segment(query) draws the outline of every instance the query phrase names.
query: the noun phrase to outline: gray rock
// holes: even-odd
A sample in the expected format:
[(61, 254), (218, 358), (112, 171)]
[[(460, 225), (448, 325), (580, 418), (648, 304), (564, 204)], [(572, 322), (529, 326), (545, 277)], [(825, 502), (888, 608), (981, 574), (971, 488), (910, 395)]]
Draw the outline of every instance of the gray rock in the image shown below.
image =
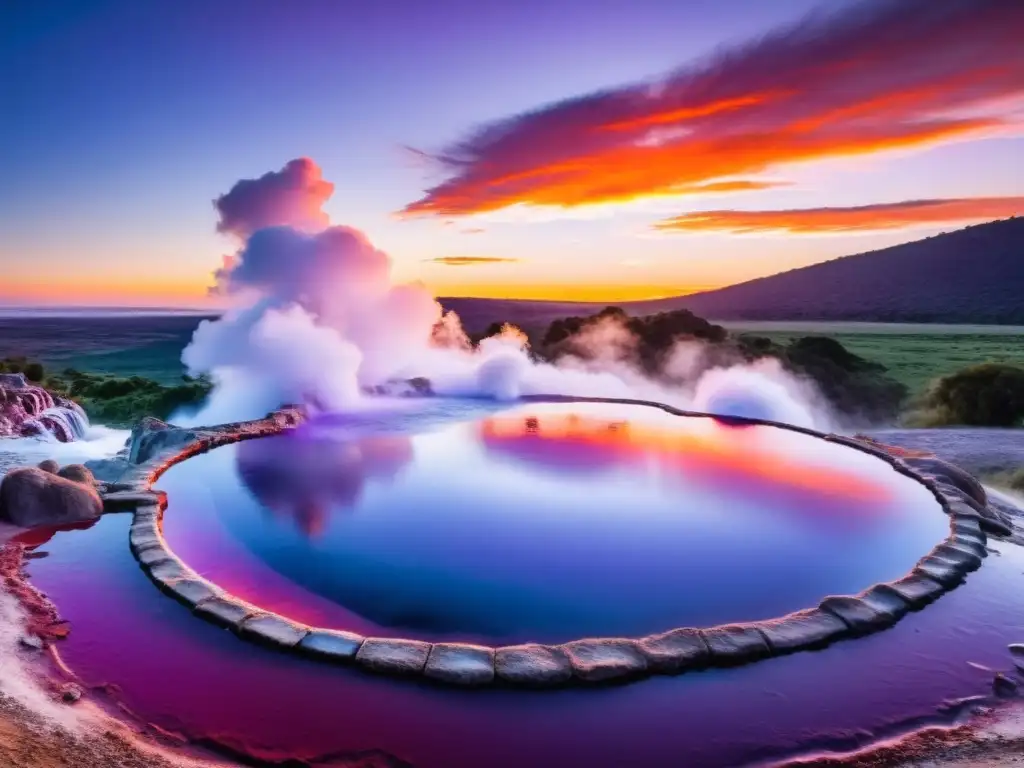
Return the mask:
[(129, 444), (128, 462), (132, 464), (143, 464), (156, 457), (169, 452), (174, 449), (180, 449), (198, 440), (199, 436), (195, 431), (179, 428), (152, 417), (145, 417), (133, 426)]
[(910, 607), (921, 607), (931, 602), (946, 592), (946, 588), (934, 580), (916, 571), (898, 580), (879, 585), (875, 588), (879, 591), (891, 590), (906, 602)]
[(237, 630), (242, 622), (256, 612), (253, 607), (227, 596), (217, 596), (200, 602), (195, 606), (194, 613), (198, 616), (219, 625)]
[(771, 655), (771, 650), (765, 638), (755, 625), (725, 625), (701, 631), (716, 663), (723, 665), (741, 664)]
[(968, 517), (973, 517), (984, 532), (991, 534), (1005, 536), (1012, 535), (1012, 525), (999, 514), (988, 507), (983, 508), (979, 512), (961, 501), (950, 501), (947, 505), (948, 510), (959, 520)]
[(988, 556), (987, 541), (987, 537), (983, 534), (966, 533), (960, 530), (954, 529), (951, 535), (951, 542), (959, 546), (975, 553), (982, 557)]
[(162, 536), (154, 529), (148, 526), (136, 526), (131, 529), (129, 536), (129, 540), (130, 546), (133, 552), (138, 553), (145, 550), (163, 546)]
[(222, 595), (221, 591), (206, 581), (195, 578), (187, 578), (163, 584), (166, 591), (180, 601), (190, 606), (194, 606), (203, 601)]
[(993, 691), (997, 696), (1007, 698), (1016, 696), (1018, 691), (1019, 685), (1015, 680), (1002, 673), (998, 673), (994, 676), (993, 683)]
[(34, 650), (42, 650), (45, 646), (44, 641), (39, 637), (35, 635), (30, 635), (26, 634), (21, 636), (19, 639), (20, 644), (25, 647)]
[(166, 494), (162, 491), (117, 491), (105, 494), (102, 498), (105, 509), (110, 510), (126, 510), (136, 508), (140, 506), (149, 506), (156, 505), (161, 508), (166, 506)]
[(980, 520), (981, 526), (986, 533), (997, 536), (1008, 537), (1013, 535), (1013, 526), (1007, 522), (993, 518), (982, 517)]
[(110, 459), (100, 459), (87, 461), (84, 465), (90, 470), (97, 481), (112, 484), (117, 484), (121, 482), (123, 478), (132, 468), (125, 458), (112, 458)]
[(355, 655), (356, 662), (367, 669), (377, 672), (399, 675), (415, 675), (423, 671), (431, 647), (429, 643), (414, 640), (381, 638), (366, 638)]
[(497, 649), (495, 653), (495, 671), (498, 678), (511, 684), (538, 687), (557, 686), (568, 682), (572, 676), (572, 667), (566, 654), (560, 648), (534, 644), (524, 644), (516, 646), (508, 646)]
[(494, 649), (483, 646), (455, 643), (436, 643), (431, 648), (423, 673), (428, 678), (442, 682), (465, 686), (480, 686), (490, 684), (495, 679), (494, 658)]
[(81, 464), (69, 464), (60, 469), (57, 473), (59, 476), (72, 481), (90, 486), (95, 486), (96, 482), (92, 473), (88, 468)]
[(161, 518), (161, 510), (159, 506), (155, 505), (144, 505), (136, 508), (133, 521), (133, 525), (150, 524), (157, 524)]
[(239, 630), (242, 636), (272, 646), (291, 648), (298, 645), (308, 631), (307, 627), (297, 624), (277, 615), (269, 614), (257, 614), (243, 621), (239, 626)]
[(22, 527), (61, 525), (95, 521), (102, 512), (102, 503), (98, 494), (93, 488), (74, 482), (37, 468), (12, 469), (0, 482), (0, 520)]
[(948, 539), (941, 545), (933, 550), (933, 554), (937, 554), (952, 560), (966, 559), (968, 565), (971, 565), (971, 570), (977, 569), (988, 555), (987, 547), (973, 540), (965, 538), (961, 539), (959, 534), (952, 533)]
[(872, 592), (868, 591), (856, 597), (848, 596), (833, 596), (825, 598), (819, 605), (820, 609), (836, 615), (844, 621), (853, 633), (864, 634), (893, 625), (909, 610), (909, 606), (895, 592), (878, 591)]
[(953, 520), (953, 531), (960, 532), (969, 535), (974, 535), (984, 539), (985, 535), (982, 531), (976, 516), (956, 516)]
[(47, 459), (40, 462), (37, 466), (37, 468), (50, 474), (58, 474), (60, 467), (59, 463), (51, 459)]
[(76, 703), (82, 698), (83, 693), (80, 687), (72, 683), (68, 683), (61, 687), (61, 697), (64, 702), (69, 703)]
[(637, 645), (646, 658), (650, 668), (655, 671), (665, 673), (676, 673), (695, 668), (706, 666), (710, 659), (711, 653), (699, 631), (692, 629), (683, 628), (641, 638)]
[(880, 613), (895, 621), (897, 621), (909, 612), (911, 608), (910, 604), (896, 591), (884, 588), (882, 584), (877, 584), (859, 594), (858, 598)]
[(842, 637), (849, 635), (850, 631), (845, 622), (836, 615), (817, 609), (811, 609), (793, 613), (776, 620), (759, 623), (759, 628), (767, 640), (770, 647), (776, 654), (791, 652), (807, 648), (822, 647)]
[(963, 568), (956, 563), (939, 556), (929, 555), (919, 561), (914, 571), (938, 582), (948, 588), (957, 584), (963, 580)]
[(140, 564), (146, 567), (151, 568), (159, 563), (173, 560), (173, 557), (160, 545), (155, 547), (136, 551), (136, 556)]
[(299, 644), (299, 649), (311, 656), (332, 661), (350, 661), (354, 658), (364, 639), (361, 635), (345, 631), (316, 629), (310, 631)]
[(575, 677), (586, 682), (600, 682), (637, 676), (647, 669), (647, 659), (637, 646), (636, 641), (616, 638), (580, 639), (561, 645), (570, 661)]
[(936, 457), (908, 457), (904, 459), (905, 463), (920, 472), (931, 474), (948, 482), (962, 491), (983, 506), (987, 500), (986, 494), (980, 482), (969, 473), (953, 464)]
[(1014, 663), (1018, 670), (1024, 673), (1024, 644), (1010, 644), (1008, 647)]
[(161, 561), (149, 567), (149, 572), (152, 578), (159, 583), (165, 584), (174, 581), (186, 578), (190, 578), (194, 575), (178, 560), (173, 557), (167, 560)]
[(956, 503), (965, 505), (973, 509), (976, 513), (981, 514), (984, 506), (960, 489), (941, 478), (934, 482), (934, 486), (946, 503)]

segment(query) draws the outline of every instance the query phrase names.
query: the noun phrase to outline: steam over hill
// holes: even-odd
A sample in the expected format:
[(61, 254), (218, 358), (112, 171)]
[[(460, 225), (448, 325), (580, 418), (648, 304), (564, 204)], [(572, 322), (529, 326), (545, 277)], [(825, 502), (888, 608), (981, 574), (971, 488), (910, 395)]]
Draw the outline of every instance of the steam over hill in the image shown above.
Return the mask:
[[(654, 301), (621, 304), (634, 316), (686, 307), (700, 316), (721, 320), (800, 320), (1024, 324), (1024, 218), (1018, 217), (980, 225), (876, 251), (853, 255), (708, 292)], [(459, 313), (468, 328), (474, 330), (498, 319), (535, 327), (562, 316), (592, 313), (593, 305), (551, 302), (530, 302), (466, 299), (444, 299), (441, 303)]]

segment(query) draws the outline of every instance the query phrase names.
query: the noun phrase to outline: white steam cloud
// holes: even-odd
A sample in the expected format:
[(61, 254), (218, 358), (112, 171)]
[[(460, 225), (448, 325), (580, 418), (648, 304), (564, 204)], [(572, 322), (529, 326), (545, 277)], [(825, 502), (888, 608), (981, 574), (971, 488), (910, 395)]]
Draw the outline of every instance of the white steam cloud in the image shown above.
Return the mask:
[(202, 322), (182, 358), (191, 375), (210, 374), (216, 387), (201, 412), (174, 418), (181, 424), (217, 423), (258, 417), (283, 404), (301, 402), (315, 409), (334, 411), (357, 407), (366, 390), (399, 379), (426, 377), (437, 394), (511, 400), (530, 394), (640, 398), (729, 415), (761, 416), (806, 426), (828, 427), (815, 392), (771, 362), (708, 370), (703, 345), (684, 341), (670, 351), (665, 368), (670, 385), (653, 381), (627, 360), (635, 339), (620, 322), (596, 323), (573, 341), (587, 355), (560, 359), (556, 365), (532, 359), (524, 333), (510, 326), (472, 348), (455, 313), (445, 312), (423, 285), (392, 283), (390, 259), (361, 232), (347, 226), (331, 226), (321, 208), (334, 190), (311, 159), (301, 158), (257, 179), (242, 180), (214, 203), (220, 215), (218, 230), (240, 239), (240, 247), (215, 274), (217, 293), (232, 296), (243, 305), (214, 321)]

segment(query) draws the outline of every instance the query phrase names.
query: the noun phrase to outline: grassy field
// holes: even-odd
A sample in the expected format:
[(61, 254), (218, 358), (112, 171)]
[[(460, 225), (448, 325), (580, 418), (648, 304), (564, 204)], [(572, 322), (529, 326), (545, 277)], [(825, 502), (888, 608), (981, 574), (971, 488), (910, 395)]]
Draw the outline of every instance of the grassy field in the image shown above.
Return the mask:
[[(173, 317), (87, 318), (0, 318), (0, 356), (19, 354), (41, 359), (52, 373), (71, 366), (84, 371), (124, 376), (139, 375), (169, 386), (180, 384), (184, 371), (180, 358), (182, 349), (188, 342), (199, 318)], [(922, 394), (931, 380), (971, 365), (988, 361), (1003, 362), (1024, 366), (1024, 327), (956, 326), (853, 323), (725, 323), (732, 332), (767, 336), (782, 342), (805, 335), (831, 335), (856, 354), (885, 365), (897, 379), (908, 385), (914, 396)]]
[(853, 353), (886, 366), (892, 375), (910, 388), (913, 397), (921, 395), (933, 379), (981, 362), (1000, 362), (1024, 366), (1024, 332), (1008, 333), (962, 333), (946, 329), (939, 333), (929, 332), (920, 326), (914, 326), (912, 332), (900, 333), (898, 325), (885, 332), (850, 330), (841, 324), (823, 327), (819, 330), (812, 327), (799, 330), (776, 330), (767, 324), (751, 327), (738, 324), (730, 330), (765, 336), (781, 342), (807, 335), (825, 335), (835, 338)]

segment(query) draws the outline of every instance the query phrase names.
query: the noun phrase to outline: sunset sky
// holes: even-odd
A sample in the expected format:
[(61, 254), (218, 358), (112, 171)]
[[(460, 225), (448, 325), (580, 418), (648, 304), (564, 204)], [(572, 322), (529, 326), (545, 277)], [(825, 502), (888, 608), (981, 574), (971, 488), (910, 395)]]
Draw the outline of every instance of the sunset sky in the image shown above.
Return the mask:
[(422, 280), (439, 294), (609, 301), (659, 297), (706, 289), (1024, 212), (1024, 3), (1013, 0), (911, 0), (815, 3), (810, 0), (515, 0), (379, 0), (371, 2), (249, 0), (43, 0), (3, 5), (0, 21), (0, 305), (205, 306), (213, 273), (236, 245), (218, 231), (213, 201), (241, 180), (280, 170), (292, 159), (310, 157), (335, 190), (323, 206), (332, 223), (355, 227), (391, 256), (396, 280)]

